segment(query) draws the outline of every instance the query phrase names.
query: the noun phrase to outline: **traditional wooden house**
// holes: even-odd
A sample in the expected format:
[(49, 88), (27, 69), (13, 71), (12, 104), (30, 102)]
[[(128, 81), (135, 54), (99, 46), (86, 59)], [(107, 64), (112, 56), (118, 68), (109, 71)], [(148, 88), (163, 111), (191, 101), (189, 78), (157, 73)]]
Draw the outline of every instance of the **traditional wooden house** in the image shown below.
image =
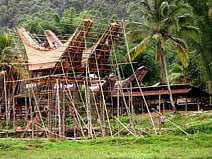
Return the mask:
[[(92, 84), (101, 84), (103, 82), (101, 75), (108, 73), (111, 68), (109, 61), (109, 56), (112, 45), (119, 39), (120, 24), (117, 22), (111, 23), (105, 30), (95, 43), (89, 48), (86, 47), (86, 39), (92, 26), (93, 21), (89, 19), (84, 19), (73, 34), (66, 43), (62, 43), (52, 31), (46, 29), (44, 32), (49, 45), (47, 47), (35, 41), (27, 31), (23, 28), (18, 29), (17, 31), (22, 41), (26, 51), (27, 60), (27, 65), (29, 73), (29, 78), (21, 80), (18, 80), (25, 84), (23, 91), (16, 93), (10, 94), (7, 92), (4, 99), (5, 104), (1, 105), (1, 119), (5, 121), (9, 127), (9, 122), (12, 121), (14, 130), (16, 127), (16, 121), (20, 119), (25, 119), (25, 121), (33, 120), (33, 114), (38, 114), (41, 118), (46, 116), (48, 130), (53, 132), (52, 128), (59, 127), (58, 131), (60, 135), (65, 133), (65, 117), (70, 116), (74, 118), (78, 126), (82, 128), (80, 118), (80, 106), (84, 111), (85, 103), (84, 105), (85, 100), (82, 96), (80, 90), (82, 87), (86, 87)], [(4, 86), (7, 87), (9, 83), (14, 83), (18, 81), (7, 81)], [(93, 78), (87, 74), (94, 74), (98, 75), (98, 78)], [(83, 131), (81, 128), (81, 132), (83, 135)]]
[[(153, 109), (163, 111), (168, 110), (172, 110), (172, 106), (170, 100), (170, 93), (172, 94), (174, 101), (175, 107), (179, 110), (191, 110), (195, 111), (204, 110), (209, 108), (209, 100), (210, 94), (200, 88), (193, 86), (189, 84), (176, 84), (170, 85), (171, 93), (168, 89), (168, 85), (162, 85), (159, 83), (155, 85), (151, 86), (140, 87), (135, 85), (136, 81), (136, 77), (138, 77), (142, 75), (142, 79), (148, 71), (147, 69), (143, 69), (144, 73), (138, 71), (139, 69), (135, 72), (140, 73), (133, 75), (129, 78), (123, 81), (119, 87), (114, 87), (111, 95), (112, 99), (113, 107), (117, 107), (119, 103), (119, 107), (126, 111), (126, 106), (123, 106), (127, 103), (129, 107), (132, 107), (136, 113), (140, 113), (147, 112), (146, 106), (148, 106), (150, 110)], [(127, 81), (127, 85), (125, 84)], [(120, 90), (121, 87), (121, 92)]]
[[(4, 79), (4, 98), (1, 98), (0, 109), (0, 120), (5, 121), (7, 130), (12, 123), (13, 130), (21, 126), (16, 123), (20, 120), (25, 122), (26, 127), (19, 130), (27, 131), (32, 129), (32, 137), (34, 131), (33, 124), (40, 130), (45, 131), (46, 135), (53, 134), (59, 136), (76, 136), (75, 132), (80, 132), (81, 137), (87, 134), (92, 136), (94, 129), (92, 125), (97, 125), (101, 129), (103, 136), (108, 126), (111, 134), (110, 117), (114, 115), (120, 115), (145, 112), (149, 109), (154, 108), (160, 110), (170, 109), (169, 98), (169, 94), (172, 93), (177, 109), (191, 110), (192, 109), (199, 110), (205, 107), (200, 97), (207, 97), (209, 94), (195, 87), (188, 84), (180, 85), (171, 85), (171, 93), (168, 89), (166, 85), (159, 85), (144, 87), (140, 87), (139, 83), (141, 83), (144, 77), (148, 72), (148, 68), (143, 66), (137, 69), (131, 76), (126, 79), (121, 81), (113, 74), (109, 74), (111, 70), (111, 66), (109, 59), (113, 44), (121, 38), (120, 32), (121, 26), (119, 22), (115, 22), (108, 25), (102, 34), (88, 49), (86, 44), (89, 33), (92, 29), (93, 21), (90, 19), (84, 19), (73, 34), (66, 43), (62, 43), (58, 37), (51, 30), (45, 30), (44, 33), (48, 42), (48, 48), (46, 45), (37, 43), (24, 28), (18, 29), (19, 36), (22, 41), (26, 51), (27, 60), (27, 66), (29, 73), (29, 78), (20, 80), (8, 81)], [(17, 92), (12, 89), (9, 93), (7, 89), (9, 85), (13, 85), (18, 82), (21, 82), (23, 87), (21, 91)], [(37, 123), (33, 123), (35, 117)], [(104, 78), (104, 75), (109, 75)]]

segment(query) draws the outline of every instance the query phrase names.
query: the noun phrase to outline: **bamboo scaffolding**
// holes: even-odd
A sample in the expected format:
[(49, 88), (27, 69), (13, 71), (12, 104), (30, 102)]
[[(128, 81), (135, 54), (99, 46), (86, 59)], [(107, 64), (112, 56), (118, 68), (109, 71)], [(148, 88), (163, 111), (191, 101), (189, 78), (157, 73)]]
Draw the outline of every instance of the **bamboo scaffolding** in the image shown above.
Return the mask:
[[(55, 66), (49, 70), (45, 69), (36, 70), (35, 73), (36, 77), (31, 76), (25, 79), (9, 80), (4, 79), (4, 91), (6, 114), (6, 124), (8, 130), (9, 121), (9, 117), (8, 115), (11, 104), (8, 98), (7, 84), (11, 84), (18, 85), (18, 82), (26, 83), (27, 96), (24, 97), (25, 101), (25, 120), (27, 120), (30, 115), (30, 122), (33, 118), (32, 114), (36, 112), (39, 114), (42, 126), (36, 125), (34, 126), (44, 131), (46, 137), (48, 138), (52, 135), (63, 138), (66, 138), (68, 131), (73, 131), (75, 137), (80, 136), (76, 133), (80, 132), (83, 138), (95, 138), (100, 130), (101, 136), (105, 136), (109, 134), (112, 137), (121, 135), (121, 131), (126, 130), (135, 137), (139, 136), (136, 130), (136, 126), (134, 120), (134, 114), (133, 91), (134, 87), (130, 83), (129, 88), (122, 87), (121, 82), (121, 71), (118, 67), (127, 63), (118, 63), (116, 52), (118, 48), (116, 50), (113, 38), (114, 34), (124, 35), (122, 38), (120, 35), (120, 41), (124, 41), (127, 49), (129, 51), (126, 35), (126, 31), (122, 20), (117, 22), (122, 23), (120, 27), (123, 31), (112, 31), (107, 23), (97, 32), (90, 30), (88, 37), (85, 32), (78, 36), (76, 42), (79, 46), (76, 45), (76, 50), (86, 50), (88, 46), (92, 46), (92, 52), (82, 52), (86, 58), (84, 59), (85, 65), (84, 70), (76, 69), (76, 63), (83, 64), (77, 56), (73, 55), (73, 51), (65, 51), (68, 55), (63, 54), (63, 51), (58, 50), (58, 52), (61, 56), (55, 60), (50, 61), (55, 63)], [(108, 106), (105, 94), (111, 94), (113, 88), (107, 89), (110, 91), (105, 91), (102, 86), (107, 80), (102, 79), (102, 72), (108, 73), (107, 69), (103, 70), (108, 66), (112, 67), (108, 70), (113, 70), (118, 73), (117, 90), (117, 98), (115, 103), (110, 95), (112, 107)], [(149, 114), (150, 120), (154, 130), (155, 134), (157, 134), (153, 120), (146, 101), (140, 87), (139, 87), (144, 103)], [(12, 100), (13, 120), (13, 130), (16, 126), (16, 111), (15, 98), (13, 94)], [(130, 121), (130, 127), (121, 122), (121, 117), (125, 111)], [(101, 40), (109, 41), (110, 45), (108, 49), (104, 47), (97, 47)], [(112, 64), (101, 62), (99, 57), (110, 58), (113, 52)], [(70, 67), (68, 70), (63, 64), (65, 58), (69, 59)], [(93, 84), (98, 84), (100, 89), (92, 91), (89, 87)], [(97, 34), (94, 36), (100, 36), (94, 46), (92, 42), (94, 38), (93, 34)], [(133, 71), (137, 85), (139, 85), (139, 82), (131, 63), (131, 67)], [(28, 66), (33, 63), (14, 63), (11, 64), (19, 64), (24, 66)], [(113, 119), (118, 128), (113, 129), (111, 123)], [(125, 88), (130, 95), (127, 99), (124, 95)], [(32, 126), (31, 136), (34, 137), (36, 131)], [(74, 123), (71, 129), (68, 124), (69, 120)], [(94, 74), (98, 77), (91, 78), (89, 74)], [(89, 60), (90, 55), (94, 56), (94, 60)], [(99, 91), (100, 96), (99, 101), (96, 95)], [(113, 115), (116, 113), (116, 118), (109, 118)], [(43, 74), (44, 71), (48, 71), (48, 75)], [(47, 118), (43, 115), (47, 110)], [(71, 49), (70, 45), (67, 49)], [(76, 37), (72, 37), (73, 40)], [(39, 64), (45, 64), (45, 62)]]
[[(144, 102), (149, 115), (150, 119), (156, 135), (157, 135), (157, 133), (154, 122), (152, 118), (152, 116), (149, 109), (148, 105), (144, 96), (141, 88), (139, 87), (140, 93), (141, 91), (142, 97)], [(123, 28), (124, 36), (126, 41), (127, 53), (129, 54), (127, 54), (130, 61), (130, 63), (132, 70), (134, 70), (132, 65), (131, 60), (129, 53), (129, 48), (126, 35), (124, 23), (123, 24)], [(139, 85), (139, 83), (136, 76), (135, 73), (135, 71), (133, 71), (135, 77), (136, 77), (135, 80), (136, 78), (136, 83)]]

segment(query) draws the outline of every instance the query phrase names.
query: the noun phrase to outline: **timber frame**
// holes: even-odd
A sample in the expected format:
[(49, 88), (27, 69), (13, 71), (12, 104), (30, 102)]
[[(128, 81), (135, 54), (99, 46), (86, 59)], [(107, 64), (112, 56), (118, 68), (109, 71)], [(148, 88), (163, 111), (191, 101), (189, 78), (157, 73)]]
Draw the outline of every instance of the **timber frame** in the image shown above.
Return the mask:
[[(168, 93), (167, 86), (162, 85), (147, 87), (140, 87), (139, 85), (149, 70), (146, 66), (139, 67), (131, 76), (123, 80), (119, 77), (111, 73), (114, 66), (110, 64), (110, 59), (111, 53), (115, 54), (114, 47), (123, 37), (122, 27), (123, 25), (121, 21), (115, 21), (107, 25), (99, 37), (89, 48), (86, 43), (94, 21), (91, 19), (83, 19), (71, 37), (64, 44), (51, 30), (44, 30), (44, 33), (50, 45), (49, 49), (39, 45), (23, 27), (17, 30), (19, 36), (25, 48), (27, 59), (28, 78), (16, 80), (9, 80), (5, 74), (1, 79), (3, 83), (2, 88), (3, 92), (0, 102), (0, 118), (1, 126), (0, 136), (9, 135), (14, 133), (21, 137), (45, 137), (49, 138), (53, 137), (79, 139), (80, 138), (93, 138), (106, 135), (119, 136), (121, 131), (120, 127), (134, 136), (142, 132), (136, 130), (132, 116), (136, 113), (140, 113), (149, 112), (152, 119), (149, 109), (154, 108), (159, 105), (159, 111), (167, 109)], [(173, 85), (171, 88), (176, 104), (178, 99), (186, 98), (185, 109), (189, 111), (188, 98), (195, 98), (203, 96), (210, 96), (207, 93), (195, 87), (188, 85)], [(128, 115), (131, 123), (130, 128), (123, 124), (118, 117), (123, 115)], [(116, 120), (117, 127), (113, 128), (111, 124), (112, 120)], [(59, 48), (53, 48), (52, 42), (57, 42)], [(200, 98), (198, 98), (198, 105), (197, 109), (200, 110)], [(155, 126), (153, 121), (152, 125), (156, 131)], [(21, 86), (23, 89), (16, 89)]]

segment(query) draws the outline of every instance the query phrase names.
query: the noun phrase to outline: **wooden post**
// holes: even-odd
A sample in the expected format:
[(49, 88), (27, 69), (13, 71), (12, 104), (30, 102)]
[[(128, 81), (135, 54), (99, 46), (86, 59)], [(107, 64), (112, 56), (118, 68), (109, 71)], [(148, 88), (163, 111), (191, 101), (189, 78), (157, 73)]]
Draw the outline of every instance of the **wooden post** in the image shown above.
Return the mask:
[(163, 100), (163, 112), (165, 112), (165, 102)]
[(64, 92), (65, 92), (64, 84), (61, 86), (63, 87), (62, 98), (63, 102), (62, 100), (63, 103), (62, 108), (62, 135), (65, 136), (65, 131), (66, 127), (65, 122), (65, 118), (66, 112), (65, 114), (66, 101)]
[(133, 130), (135, 134), (135, 130), (134, 117), (133, 119), (134, 113), (133, 101), (132, 92), (132, 83), (130, 83), (130, 106), (129, 104), (130, 108), (129, 112), (130, 118), (130, 119), (131, 125), (130, 123), (132, 130), (133, 128)]
[(24, 105), (21, 109), (22, 114), (23, 112), (24, 110), (25, 112), (25, 119), (27, 122), (27, 115), (28, 117), (27, 108), (27, 97), (26, 96), (24, 97), (25, 103)]
[(161, 112), (161, 107), (160, 109), (161, 101), (161, 94), (159, 92), (159, 101), (158, 105), (159, 103), (158, 108), (159, 108), (158, 111)]
[(60, 96), (59, 98), (60, 93), (59, 95), (60, 84), (57, 78), (56, 80), (56, 97), (57, 105), (58, 119), (58, 124), (59, 136), (63, 135), (62, 134), (61, 125), (61, 118), (60, 103)]
[(17, 129), (16, 128), (16, 118), (15, 105), (15, 99), (13, 95), (13, 108), (12, 106), (13, 112), (13, 130)]
[(187, 105), (188, 107), (187, 102), (187, 98), (186, 96), (185, 103), (185, 111), (187, 111)]
[(103, 131), (101, 132), (103, 132), (102, 136), (104, 137), (106, 133), (105, 134), (106, 129), (105, 116), (105, 111), (102, 100), (103, 100), (101, 96), (100, 103), (101, 111), (102, 119)]
[(6, 129), (8, 129), (8, 123), (9, 125), (8, 120), (8, 114), (9, 112), (8, 107), (7, 94), (6, 82), (6, 78), (5, 73), (7, 72), (4, 72), (4, 86), (5, 100), (5, 110), (6, 124)]
[[(31, 95), (29, 89), (30, 88), (27, 89), (29, 100), (29, 109), (30, 117), (30, 121), (32, 121), (33, 117), (33, 111), (32, 106)], [(32, 126), (32, 138), (34, 138), (34, 126)]]
[(85, 87), (85, 91), (86, 105), (86, 111), (88, 123), (88, 136), (92, 138), (93, 138), (92, 128), (92, 124), (91, 120), (92, 120), (91, 116), (91, 112), (90, 108), (91, 110), (90, 99), (90, 92), (87, 84), (89, 83), (87, 81), (86, 83), (84, 82)]
[[(120, 95), (120, 89), (119, 91), (120, 87), (120, 83), (118, 80), (118, 90), (117, 103), (117, 118), (119, 121), (120, 115), (120, 100), (119, 95), (120, 97), (119, 93)], [(118, 136), (120, 136), (120, 130), (119, 132), (120, 128), (120, 124), (118, 122)]]
[(198, 98), (197, 107), (197, 111), (200, 111), (200, 100), (201, 102), (200, 98)]
[(52, 129), (52, 97), (51, 99), (52, 95), (51, 97), (52, 94), (49, 92), (52, 90), (49, 90), (53, 87), (52, 86), (50, 82), (49, 77), (48, 79), (48, 84), (49, 82), (48, 89), (48, 93), (47, 91), (48, 95), (48, 130), (51, 131)]

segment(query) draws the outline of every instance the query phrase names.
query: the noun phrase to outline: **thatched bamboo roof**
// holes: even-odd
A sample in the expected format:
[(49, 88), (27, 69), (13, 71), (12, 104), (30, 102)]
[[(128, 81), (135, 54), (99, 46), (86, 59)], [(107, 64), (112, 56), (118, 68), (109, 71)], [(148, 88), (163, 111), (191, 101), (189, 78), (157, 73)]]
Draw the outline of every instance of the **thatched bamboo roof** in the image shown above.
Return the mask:
[(83, 36), (88, 32), (93, 22), (89, 19), (85, 19), (81, 24), (76, 30), (66, 43), (63, 44), (56, 36), (52, 31), (46, 30), (45, 33), (46, 37), (50, 44), (55, 40), (58, 44), (58, 48), (54, 48), (50, 45), (50, 47), (49, 48), (45, 48), (39, 45), (30, 35), (24, 28), (21, 28), (17, 30), (22, 41), (25, 47), (28, 60), (28, 66), (30, 71), (37, 70), (45, 69), (54, 68), (56, 64), (60, 59), (63, 54), (68, 48), (71, 45), (73, 45), (78, 36), (81, 36), (83, 31)]

